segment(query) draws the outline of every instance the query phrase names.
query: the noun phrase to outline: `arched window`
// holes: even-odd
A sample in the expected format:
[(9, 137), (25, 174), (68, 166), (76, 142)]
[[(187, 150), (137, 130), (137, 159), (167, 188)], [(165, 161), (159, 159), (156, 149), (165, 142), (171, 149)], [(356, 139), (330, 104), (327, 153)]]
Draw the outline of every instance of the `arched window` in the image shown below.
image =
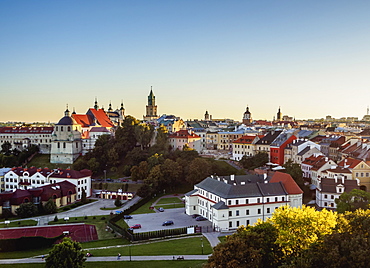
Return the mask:
[(58, 141), (57, 146), (58, 150), (60, 147), (60, 143)]
[(68, 131), (71, 131), (71, 127), (69, 125), (68, 127)]

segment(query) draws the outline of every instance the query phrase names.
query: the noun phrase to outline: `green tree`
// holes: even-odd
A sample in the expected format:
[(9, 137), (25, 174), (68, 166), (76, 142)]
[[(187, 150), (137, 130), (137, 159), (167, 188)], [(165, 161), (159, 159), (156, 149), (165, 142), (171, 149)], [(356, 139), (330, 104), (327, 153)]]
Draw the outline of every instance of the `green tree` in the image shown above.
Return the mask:
[(358, 189), (354, 189), (347, 193), (345, 192), (340, 195), (340, 197), (335, 200), (335, 201), (337, 205), (337, 210), (339, 213), (343, 213), (346, 211), (354, 211), (358, 209), (369, 209), (370, 193)]
[(181, 174), (181, 166), (176, 162), (170, 159), (166, 159), (162, 165), (161, 166), (161, 171), (163, 175), (164, 179), (164, 185), (165, 187), (169, 187), (173, 189), (174, 186), (179, 184), (181, 182), (180, 178)]
[(155, 191), (163, 190), (164, 188), (164, 179), (163, 175), (161, 171), (161, 165), (156, 165), (151, 169), (147, 178), (147, 179), (144, 180), (144, 183), (151, 186)]
[(286, 205), (275, 210), (272, 216), (267, 221), (275, 226), (278, 231), (278, 237), (276, 241), (277, 244), (282, 247), (284, 254), (290, 258), (294, 258), (299, 257), (302, 252), (310, 247), (311, 244), (322, 240), (324, 236), (332, 233), (337, 223), (337, 214), (334, 212), (326, 210), (318, 211), (311, 207), (302, 206), (302, 208), (293, 208)]
[(211, 174), (211, 165), (207, 160), (200, 158), (195, 158), (190, 164), (189, 166), (187, 175), (186, 180), (187, 181), (192, 185), (193, 185), (199, 182), (204, 179)]
[(153, 189), (151, 188), (152, 187), (146, 184), (142, 184), (140, 188), (137, 190), (136, 194), (141, 197), (144, 198), (151, 195), (153, 193)]
[(15, 211), (18, 216), (22, 218), (32, 217), (38, 214), (38, 209), (36, 205), (30, 202), (26, 202), (28, 203), (22, 203)]
[(151, 125), (145, 123), (141, 123), (141, 124), (136, 125), (134, 130), (136, 139), (140, 145), (142, 150), (146, 149), (149, 145), (152, 139), (154, 131), (154, 127)]
[(117, 197), (114, 203), (115, 207), (121, 207), (122, 205), (122, 203), (120, 199), (118, 198)]
[(87, 196), (85, 191), (82, 187), (81, 200), (81, 202), (85, 204), (88, 203)]
[(143, 180), (146, 179), (149, 173), (149, 166), (147, 162), (145, 161), (141, 161), (143, 162), (140, 162), (139, 166), (133, 166), (131, 169), (131, 177), (133, 181)]
[(239, 162), (245, 169), (253, 170), (254, 169), (265, 165), (268, 161), (268, 154), (265, 152), (259, 152), (254, 156), (246, 156), (245, 154)]
[(84, 253), (81, 246), (78, 242), (74, 241), (67, 237), (65, 237), (61, 243), (54, 245), (48, 256), (46, 258), (46, 263), (45, 267), (50, 268), (68, 267), (69, 268), (78, 268), (83, 267), (85, 260)]
[(162, 125), (155, 130), (155, 143), (150, 149), (151, 154), (157, 153), (160, 154), (167, 156), (169, 152), (170, 148), (169, 142), (168, 139), (168, 131), (166, 127)]
[(2, 148), (1, 152), (8, 156), (9, 155), (11, 154), (11, 150), (12, 146), (10, 142), (6, 141), (1, 145), (1, 149)]
[(283, 166), (285, 169), (286, 170), (281, 170), (284, 172), (291, 175), (291, 176), (296, 182), (300, 187), (302, 189), (304, 188), (303, 173), (303, 172), (299, 164), (291, 162), (293, 161), (289, 159)]
[(228, 236), (226, 242), (218, 244), (214, 249), (212, 256), (209, 257), (207, 267), (278, 267), (282, 256), (281, 248), (275, 242), (278, 236), (278, 232), (272, 224), (268, 223), (263, 223), (253, 227), (251, 226), (245, 227), (240, 227), (235, 234)]
[(45, 203), (44, 208), (45, 213), (49, 214), (56, 213), (57, 211), (57, 207), (53, 199), (50, 199)]
[(97, 160), (96, 158), (92, 158), (88, 160), (87, 163), (89, 168), (92, 172), (96, 174), (99, 170), (100, 166), (100, 164)]

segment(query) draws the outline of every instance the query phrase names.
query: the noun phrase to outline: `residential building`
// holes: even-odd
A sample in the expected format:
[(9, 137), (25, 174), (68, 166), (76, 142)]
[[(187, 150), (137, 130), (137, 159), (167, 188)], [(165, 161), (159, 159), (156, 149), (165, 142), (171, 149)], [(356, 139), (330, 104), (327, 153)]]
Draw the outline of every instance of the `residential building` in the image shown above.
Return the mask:
[(293, 142), (287, 145), (285, 149), (284, 150), (284, 163), (288, 162), (290, 160), (294, 163), (301, 164), (305, 159), (314, 154), (321, 154), (320, 149), (320, 145), (317, 144), (311, 141), (301, 139), (297, 140), (293, 140)]
[(257, 136), (253, 136), (247, 135), (235, 140), (232, 144), (232, 159), (237, 161), (241, 160), (244, 156), (251, 157), (255, 155), (256, 149), (256, 143), (261, 137), (262, 139), (263, 135)]
[(316, 204), (318, 208), (323, 208), (335, 210), (337, 207), (335, 200), (340, 197), (341, 193), (348, 193), (354, 189), (359, 189), (359, 180), (349, 180), (342, 177), (335, 177), (333, 178), (320, 178), (318, 181), (318, 186), (316, 189)]
[(268, 132), (266, 135), (256, 142), (256, 152), (264, 152), (268, 153), (269, 159), (271, 159), (270, 154), (270, 147), (271, 143), (283, 132), (281, 130), (277, 131), (278, 130), (275, 130)]
[(331, 169), (337, 168), (337, 164), (332, 160), (327, 157), (320, 155), (319, 156), (318, 155), (314, 161), (313, 161), (311, 169), (310, 167), (311, 175), (311, 183), (317, 187), (320, 179), (327, 176), (326, 174), (326, 170)]
[(75, 185), (77, 195), (77, 199), (82, 199), (82, 192), (85, 191), (87, 197), (91, 196), (92, 192), (91, 178), (92, 172), (89, 170), (83, 170), (79, 171), (67, 169), (59, 169), (37, 168), (36, 167), (26, 168), (16, 167), (18, 168), (13, 168), (4, 175), (5, 189), (7, 191), (14, 191), (18, 189), (24, 190), (41, 187), (45, 185), (53, 184), (61, 182), (66, 180)]
[(183, 150), (184, 146), (186, 146), (190, 148), (195, 150), (200, 153), (202, 149), (201, 146), (201, 137), (194, 133), (195, 132), (190, 132), (187, 130), (181, 130), (169, 135), (169, 142), (172, 149), (174, 150), (178, 149), (179, 150)]
[(298, 138), (295, 136), (293, 131), (283, 131), (271, 142), (270, 147), (270, 162), (275, 163), (273, 164), (283, 165), (284, 163), (284, 150), (288, 144), (289, 144)]
[(66, 205), (72, 203), (76, 201), (76, 189), (74, 184), (68, 181), (64, 180), (57, 183), (51, 184), (46, 185), (34, 188), (26, 189), (17, 189), (13, 191), (6, 191), (0, 193), (0, 215), (3, 214), (4, 209), (8, 209), (12, 214), (16, 214), (16, 210), (21, 204), (31, 202), (37, 205), (41, 203), (44, 204), (51, 199), (55, 202), (57, 209), (61, 206)]
[(271, 178), (266, 175), (247, 175), (237, 176), (233, 175), (224, 177), (214, 176), (208, 177), (201, 182), (195, 185), (193, 190), (189, 192), (185, 195), (185, 213), (189, 215), (195, 214), (199, 214), (205, 217), (211, 222), (214, 229), (220, 231), (227, 231), (234, 230), (242, 225), (251, 225), (257, 222), (258, 219), (264, 220), (271, 216), (275, 209), (281, 206), (288, 205), (294, 207), (298, 207), (302, 205), (302, 191), (289, 174), (279, 172), (275, 172)]
[(370, 165), (365, 162), (364, 161), (352, 158), (346, 158), (339, 162), (337, 166), (347, 168), (352, 172), (352, 178), (355, 179), (359, 179), (360, 181), (360, 189), (365, 191), (369, 191), (370, 187)]

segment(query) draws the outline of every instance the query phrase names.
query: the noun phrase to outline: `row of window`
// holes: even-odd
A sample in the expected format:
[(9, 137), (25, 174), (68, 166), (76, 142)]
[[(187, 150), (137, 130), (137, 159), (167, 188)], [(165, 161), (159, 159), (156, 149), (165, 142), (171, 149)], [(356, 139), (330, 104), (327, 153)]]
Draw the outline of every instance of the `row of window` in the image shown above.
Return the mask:
[[(229, 221), (229, 228), (231, 228), (235, 227), (236, 228), (240, 226), (240, 221), (236, 221), (236, 225), (234, 226), (233, 227), (233, 222), (231, 221)], [(250, 220), (246, 220), (246, 226), (250, 225)]]
[[(246, 211), (245, 209), (245, 214), (246, 216), (250, 215), (250, 211), (248, 208)], [(233, 216), (233, 211), (229, 210), (228, 214), (230, 218), (231, 217)], [(260, 208), (257, 209), (257, 214), (262, 214), (262, 209)], [(235, 216), (240, 216), (240, 211), (238, 210), (235, 211)], [(271, 213), (271, 208), (266, 208), (266, 213)], [(275, 207), (276, 210), (279, 207)]]
[[(275, 199), (271, 198), (271, 200), (268, 196), (265, 200), (265, 203), (274, 202), (285, 201), (285, 197), (283, 195), (281, 198), (277, 197), (273, 198)], [(234, 200), (234, 204), (233, 204), (232, 200), (228, 200), (228, 205), (239, 205), (239, 200)], [(245, 199), (245, 203), (243, 204), (250, 204), (249, 199)], [(256, 203), (261, 203), (261, 198), (257, 198)]]

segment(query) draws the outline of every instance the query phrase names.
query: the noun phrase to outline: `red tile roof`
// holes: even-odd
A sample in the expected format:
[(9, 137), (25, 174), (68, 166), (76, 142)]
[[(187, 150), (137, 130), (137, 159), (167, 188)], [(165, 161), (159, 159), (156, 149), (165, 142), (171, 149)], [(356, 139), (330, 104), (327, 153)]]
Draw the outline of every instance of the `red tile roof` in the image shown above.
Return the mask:
[(254, 140), (257, 137), (255, 136), (243, 136), (238, 139), (232, 142), (234, 143), (249, 144), (251, 144)]
[(98, 124), (103, 127), (114, 127), (114, 125), (107, 115), (103, 109), (98, 109), (98, 110), (91, 108), (90, 108), (88, 112), (88, 113), (91, 112), (97, 121)]
[(93, 123), (91, 119), (88, 115), (84, 114), (72, 114), (73, 119), (75, 119), (75, 121), (83, 127), (87, 127), (91, 125)]
[(272, 177), (270, 181), (270, 183), (277, 182), (281, 182), (284, 186), (286, 190), (289, 194), (302, 194), (303, 192), (294, 180), (289, 174), (281, 172), (276, 171)]
[(53, 131), (53, 127), (0, 127), (0, 133), (7, 134), (7, 133), (22, 134), (51, 134)]
[(353, 169), (354, 168), (362, 162), (363, 161), (352, 158), (345, 158), (347, 159), (343, 159), (340, 163), (339, 161), (338, 166), (345, 167), (349, 166), (347, 167), (351, 169)]

